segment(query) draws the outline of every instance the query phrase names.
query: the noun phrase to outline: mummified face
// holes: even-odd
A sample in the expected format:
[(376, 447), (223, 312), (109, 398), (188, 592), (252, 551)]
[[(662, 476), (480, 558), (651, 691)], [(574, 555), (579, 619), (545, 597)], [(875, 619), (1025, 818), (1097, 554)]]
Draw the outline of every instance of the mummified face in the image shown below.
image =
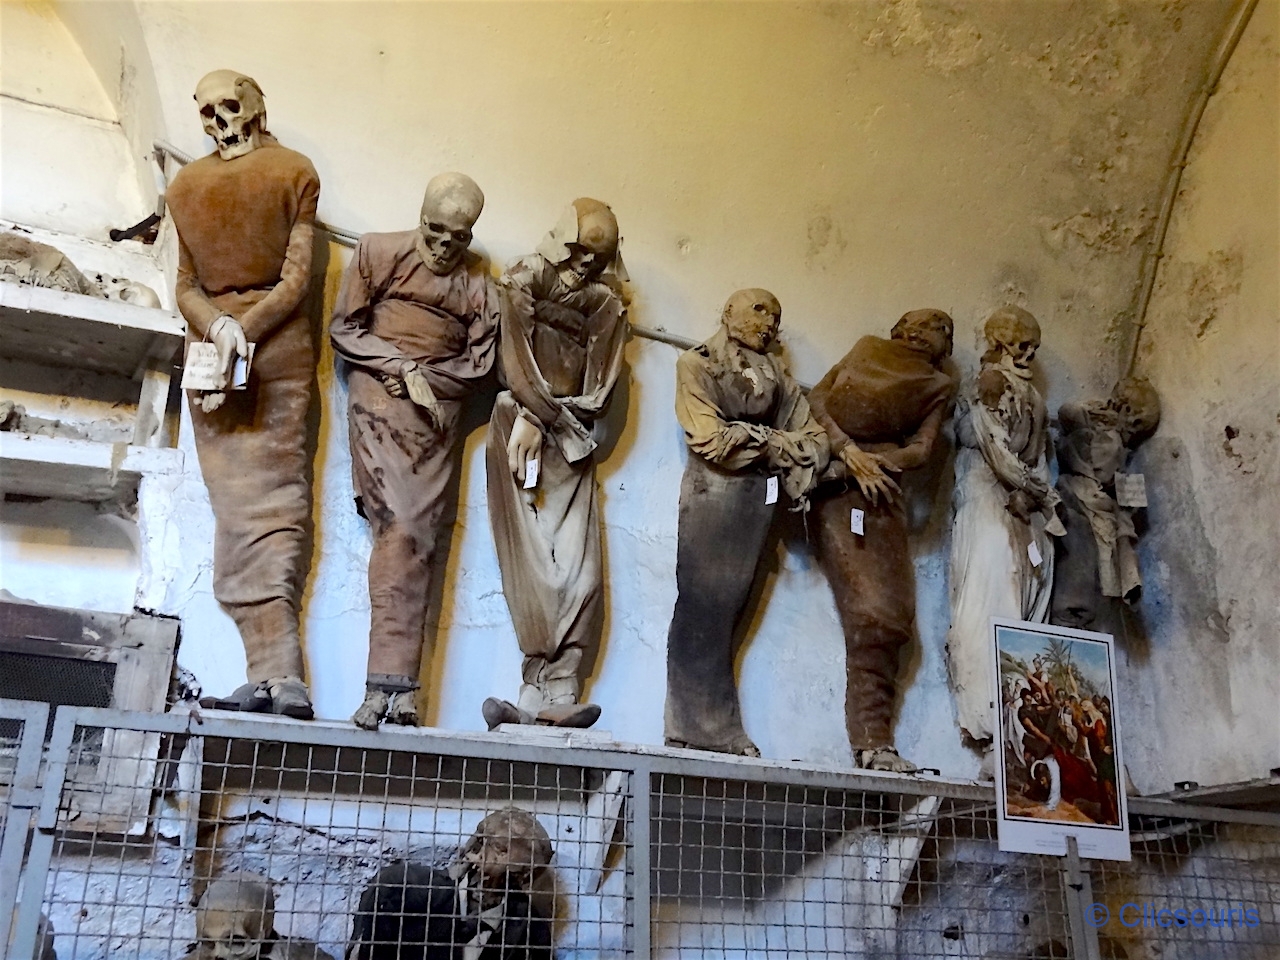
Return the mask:
[(211, 955), (219, 960), (257, 960), (264, 951), (264, 944), (274, 927), (274, 897), (268, 884), (262, 879), (250, 874), (237, 873), (211, 882), (197, 910), (197, 933), (206, 956)]
[(776, 297), (767, 290), (752, 288), (735, 292), (726, 302), (722, 318), (730, 338), (748, 349), (763, 353), (775, 340), (780, 326), (781, 306)]
[(224, 161), (247, 154), (261, 145), (261, 136), (266, 120), (265, 103), (258, 85), (250, 78), (229, 70), (218, 70), (208, 74), (198, 83), (194, 98), (198, 105), (204, 131), (215, 141), (219, 155)]
[(420, 231), (423, 243), (421, 249), (424, 261), (429, 270), (438, 275), (448, 275), (461, 263), (472, 240), (472, 229), (483, 208), (484, 198), (479, 188), (470, 178), (458, 173), (446, 173), (433, 178), (428, 185), (421, 210)]

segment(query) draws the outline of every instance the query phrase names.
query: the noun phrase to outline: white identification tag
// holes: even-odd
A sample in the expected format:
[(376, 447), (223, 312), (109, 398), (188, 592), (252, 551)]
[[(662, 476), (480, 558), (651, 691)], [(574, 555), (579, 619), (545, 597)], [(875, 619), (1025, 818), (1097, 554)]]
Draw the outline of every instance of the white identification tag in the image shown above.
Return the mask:
[(1033, 567), (1038, 567), (1043, 563), (1043, 558), (1036, 542), (1033, 541), (1028, 544), (1027, 551), (1028, 556)]
[(850, 526), (851, 532), (859, 536), (864, 536), (864, 525), (865, 513), (862, 509), (853, 508), (851, 511), (851, 521)]
[(779, 486), (778, 477), (774, 476), (767, 477), (765, 504), (769, 505), (775, 504), (778, 500), (779, 492)]
[(530, 459), (526, 461), (525, 477), (523, 485), (524, 490), (536, 488), (539, 478), (539, 469), (540, 461), (537, 459)]
[(1144, 475), (1140, 473), (1131, 474), (1115, 473), (1115, 485), (1117, 502), (1121, 507), (1132, 508), (1144, 508), (1148, 506)]
[(233, 362), (228, 390), (242, 390), (247, 388), (249, 375), (256, 346), (256, 343), (247, 343), (247, 356), (242, 358), (237, 356)]
[(182, 389), (212, 391), (221, 390), (225, 388), (219, 367), (217, 346), (210, 342), (193, 342), (188, 345), (181, 384)]

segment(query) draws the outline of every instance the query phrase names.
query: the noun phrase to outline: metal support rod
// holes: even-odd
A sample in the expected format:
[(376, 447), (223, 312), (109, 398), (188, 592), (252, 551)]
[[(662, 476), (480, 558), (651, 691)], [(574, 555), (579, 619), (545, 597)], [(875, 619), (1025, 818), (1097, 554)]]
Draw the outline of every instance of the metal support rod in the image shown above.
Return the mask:
[(1067, 851), (1062, 871), (1063, 886), (1067, 905), (1072, 949), (1075, 960), (1101, 960), (1096, 926), (1089, 922), (1089, 911), (1093, 901), (1089, 873), (1079, 857), (1077, 838), (1069, 835), (1066, 839)]
[(637, 762), (630, 772), (631, 834), (632, 869), (630, 879), (631, 889), (633, 944), (634, 956), (638, 958), (651, 957), (652, 915), (652, 880), (651, 795), (653, 776), (648, 764), (638, 758)]
[(1160, 261), (1164, 256), (1164, 245), (1188, 156), (1202, 117), (1257, 5), (1258, 0), (1239, 0), (1235, 10), (1206, 73), (1206, 78), (1188, 112), (1173, 154), (1157, 224), (1144, 261), (1142, 281), (1134, 321), (1130, 353), (1125, 370), (1126, 377), (1133, 372)]

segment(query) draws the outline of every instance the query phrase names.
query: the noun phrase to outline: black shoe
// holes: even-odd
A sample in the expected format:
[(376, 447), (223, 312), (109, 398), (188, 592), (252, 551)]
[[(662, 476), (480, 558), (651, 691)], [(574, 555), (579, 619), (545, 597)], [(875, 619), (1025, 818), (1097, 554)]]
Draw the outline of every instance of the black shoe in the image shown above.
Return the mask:
[(201, 703), (211, 709), (245, 712), (269, 712), (272, 708), (272, 696), (264, 683), (245, 683), (224, 698), (210, 698), (208, 703)]

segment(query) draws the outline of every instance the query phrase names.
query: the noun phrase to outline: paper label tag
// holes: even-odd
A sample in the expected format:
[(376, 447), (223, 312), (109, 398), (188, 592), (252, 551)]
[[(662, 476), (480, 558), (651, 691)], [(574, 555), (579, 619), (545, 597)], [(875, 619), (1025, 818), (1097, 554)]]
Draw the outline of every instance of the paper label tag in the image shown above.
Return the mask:
[(525, 465), (525, 476), (523, 485), (523, 489), (532, 489), (536, 487), (538, 482), (540, 461), (537, 459), (528, 459)]
[(1033, 541), (1028, 544), (1027, 551), (1028, 556), (1033, 567), (1038, 567), (1043, 563), (1043, 558), (1036, 542)]
[(249, 376), (256, 347), (256, 343), (247, 343), (247, 356), (242, 358), (237, 356), (234, 360), (229, 383), (227, 388), (233, 390), (242, 390), (247, 388)]
[(1148, 506), (1144, 475), (1140, 473), (1129, 474), (1115, 473), (1115, 486), (1117, 502), (1121, 507), (1132, 508), (1144, 508)]
[(775, 504), (778, 500), (779, 492), (779, 482), (777, 476), (771, 476), (767, 478), (765, 505)]
[(214, 391), (225, 389), (218, 361), (218, 350), (212, 342), (193, 342), (188, 345), (181, 384), (181, 389)]
[(862, 509), (853, 508), (851, 511), (851, 521), (850, 526), (851, 532), (859, 536), (864, 536), (864, 525), (865, 513)]

